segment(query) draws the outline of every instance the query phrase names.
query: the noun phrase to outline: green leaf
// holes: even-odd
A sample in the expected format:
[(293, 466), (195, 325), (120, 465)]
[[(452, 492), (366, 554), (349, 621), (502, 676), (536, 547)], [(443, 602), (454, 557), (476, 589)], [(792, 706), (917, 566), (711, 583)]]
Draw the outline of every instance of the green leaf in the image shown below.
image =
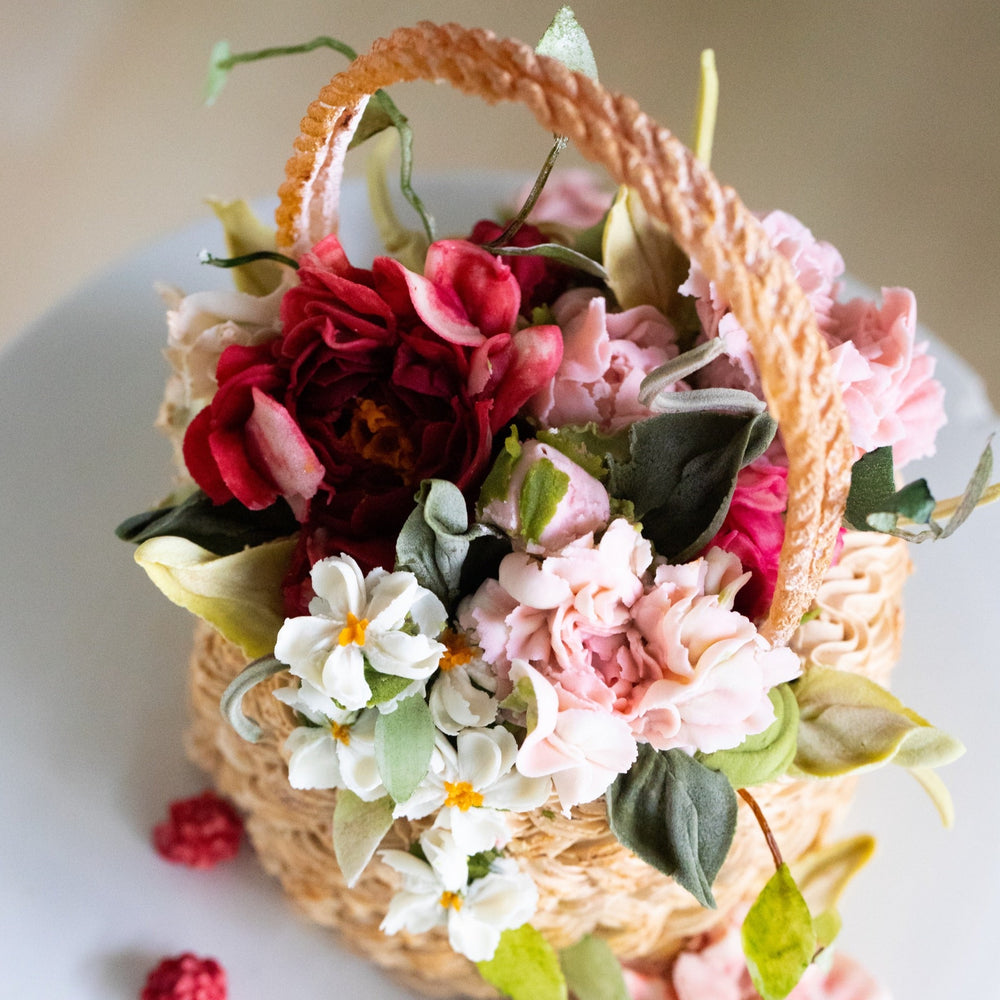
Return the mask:
[(138, 544), (155, 537), (170, 536), (183, 538), (217, 555), (232, 555), (245, 549), (294, 534), (299, 526), (287, 503), (280, 501), (263, 510), (253, 512), (235, 500), (217, 506), (202, 491), (196, 491), (180, 503), (162, 507), (128, 518), (117, 527), (116, 534), (120, 539)]
[(896, 697), (874, 682), (860, 675), (821, 667), (812, 667), (793, 685), (800, 712), (798, 748), (793, 766), (800, 772), (817, 777), (830, 777), (861, 771), (892, 762), (908, 768), (936, 767), (951, 762), (965, 751), (960, 743), (903, 705)]
[(792, 873), (811, 911), (820, 914), (835, 908), (845, 888), (859, 871), (869, 862), (875, 851), (875, 840), (870, 835), (859, 834), (809, 852), (791, 864)]
[(525, 475), (519, 494), (519, 506), (522, 533), (528, 542), (537, 542), (557, 511), (559, 503), (565, 496), (569, 486), (570, 478), (567, 473), (556, 468), (550, 459), (542, 458), (530, 465)]
[(616, 778), (607, 793), (609, 824), (619, 841), (646, 862), (665, 874), (673, 877), (704, 906), (715, 907), (711, 885), (729, 850), (736, 827), (737, 803), (735, 792), (725, 775), (710, 769), (681, 750), (657, 751), (647, 744), (639, 746), (639, 756), (628, 772)]
[(174, 603), (184, 607), (216, 628), (224, 637), (240, 646), (251, 659), (273, 653), (276, 636), (285, 619), (281, 588), (295, 544), (295, 539), (272, 541), (225, 556), (219, 556), (183, 538), (163, 535), (144, 542), (136, 549), (134, 556), (156, 586)]
[(964, 522), (986, 494), (993, 469), (993, 458), (990, 438), (980, 456), (975, 469), (963, 493), (957, 500), (957, 504), (947, 523), (941, 531), (939, 537), (944, 538), (949, 536)]
[(656, 546), (658, 553), (675, 562), (692, 558), (716, 534), (728, 510), (740, 468), (762, 454), (772, 439), (777, 425), (767, 412), (748, 415), (718, 412), (683, 411), (660, 414), (632, 424), (628, 430), (629, 458), (624, 461), (609, 456), (609, 494), (633, 501), (636, 517), (643, 523), (643, 534)]
[(480, 511), (493, 501), (503, 501), (507, 499), (513, 470), (522, 453), (518, 432), (515, 425), (511, 425), (509, 433), (502, 448), (481, 487), (478, 505)]
[(567, 1000), (567, 986), (555, 951), (538, 931), (528, 923), (518, 928), (504, 931), (497, 949), (492, 959), (477, 963), (477, 968), (484, 979), (512, 1000)]
[(474, 523), (470, 528), (466, 501), (460, 490), (451, 482), (444, 480), (425, 480), (416, 495), (417, 505), (404, 524), (397, 539), (396, 550), (396, 569), (412, 571), (420, 585), (432, 591), (448, 607), (452, 606), (460, 594), (462, 570), (472, 543), (478, 539), (494, 535), (493, 530), (484, 524)]
[(204, 87), (204, 103), (209, 106), (213, 104), (226, 83), (231, 64), (229, 60), (232, 54), (229, 44), (226, 40), (220, 40), (214, 44), (210, 54), (209, 68)]
[(412, 679), (394, 675), (381, 673), (373, 668), (366, 662), (364, 668), (364, 678), (373, 694), (366, 707), (373, 707), (383, 704), (396, 698), (401, 694), (413, 683)]
[(606, 219), (602, 242), (602, 263), (608, 275), (608, 284), (622, 309), (651, 304), (669, 317), (673, 316), (681, 299), (677, 290), (686, 278), (690, 261), (676, 244), (666, 225), (649, 215), (635, 190), (623, 186), (618, 192)]
[(535, 48), (536, 53), (555, 58), (562, 62), (570, 69), (584, 74), (594, 80), (598, 79), (596, 62), (587, 35), (577, 21), (573, 12), (568, 6), (563, 6), (557, 13)]
[(787, 866), (782, 864), (770, 879), (750, 909), (742, 926), (742, 940), (748, 968), (755, 987), (764, 1000), (783, 1000), (795, 987), (812, 960), (817, 942), (811, 914)]
[(575, 944), (559, 952), (560, 962), (568, 987), (576, 1000), (629, 1000), (629, 994), (624, 979), (621, 965), (606, 941), (588, 934)]
[[(234, 258), (275, 251), (275, 230), (258, 219), (246, 201), (242, 200), (226, 201), (208, 198), (208, 204), (222, 225), (228, 254)], [(258, 296), (267, 295), (279, 286), (285, 274), (285, 269), (273, 259), (260, 259), (233, 269), (234, 284), (238, 290)]]
[(373, 856), (382, 840), (393, 824), (393, 801), (388, 795), (372, 802), (366, 802), (348, 789), (339, 789), (337, 794), (333, 817), (333, 842), (337, 861), (348, 887), (353, 887)]
[(608, 276), (601, 264), (581, 252), (559, 243), (546, 243), (525, 247), (489, 244), (485, 248), (491, 253), (498, 256), (512, 257), (521, 256), (538, 256), (551, 259), (584, 272), (605, 282)]
[(724, 773), (736, 789), (749, 787), (774, 780), (786, 772), (796, 753), (799, 709), (794, 693), (787, 683), (771, 689), (769, 696), (775, 711), (775, 721), (762, 733), (749, 736), (738, 747), (707, 754), (696, 753), (697, 759), (710, 768)]
[(273, 676), (288, 669), (286, 665), (270, 654), (259, 658), (247, 665), (227, 686), (220, 700), (220, 710), (237, 734), (250, 743), (257, 743), (263, 734), (259, 725), (243, 713), (242, 704), (243, 698), (252, 688)]
[(379, 714), (375, 728), (375, 758), (383, 784), (395, 802), (406, 802), (426, 776), (434, 744), (436, 731), (428, 705), (422, 695), (415, 695), (400, 702), (393, 712)]
[(563, 426), (558, 428), (537, 430), (537, 439), (555, 448), (601, 482), (606, 483), (609, 477), (608, 460), (613, 457), (621, 461), (628, 461), (629, 453), (627, 432), (608, 434), (600, 430), (594, 422), (581, 426)]
[(904, 516), (917, 523), (927, 524), (934, 509), (934, 500), (924, 479), (918, 480), (896, 491), (892, 447), (886, 446), (867, 453), (855, 462), (852, 468), (851, 485), (845, 511), (845, 519), (850, 527), (861, 531), (876, 530), (889, 532), (894, 528), (899, 516)]

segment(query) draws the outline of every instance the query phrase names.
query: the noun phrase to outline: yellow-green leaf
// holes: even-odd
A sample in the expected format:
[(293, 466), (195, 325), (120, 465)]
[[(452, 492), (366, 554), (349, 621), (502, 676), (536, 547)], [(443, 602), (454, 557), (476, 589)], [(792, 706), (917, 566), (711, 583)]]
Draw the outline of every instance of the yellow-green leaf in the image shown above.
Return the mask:
[(628, 1000), (629, 994), (625, 983), (621, 965), (606, 940), (587, 934), (573, 945), (562, 950), (559, 954), (561, 964), (568, 986), (576, 1000)]
[(602, 261), (608, 276), (608, 283), (621, 307), (625, 309), (645, 304), (657, 307), (665, 314), (670, 314), (680, 285), (687, 277), (688, 259), (675, 243), (667, 226), (650, 216), (643, 205), (637, 191), (622, 186), (618, 191), (607, 218), (602, 239)]
[[(275, 251), (275, 230), (258, 219), (245, 200), (225, 201), (209, 199), (208, 203), (223, 226), (228, 255), (233, 258), (262, 251)], [(233, 268), (234, 283), (239, 291), (259, 296), (264, 296), (275, 290), (281, 283), (284, 271), (281, 265), (271, 260), (259, 260)]]
[(406, 268), (422, 274), (429, 241), (426, 233), (407, 228), (400, 222), (393, 205), (387, 174), (390, 159), (400, 145), (397, 131), (393, 130), (384, 133), (374, 144), (366, 165), (366, 175), (369, 205), (386, 253), (400, 261)]
[(742, 937), (744, 952), (753, 983), (763, 1000), (783, 1000), (795, 987), (812, 960), (816, 947), (816, 933), (809, 909), (786, 864), (781, 864), (750, 909), (742, 926)]
[(339, 789), (337, 795), (333, 818), (333, 836), (336, 858), (347, 885), (353, 887), (371, 859), (382, 840), (393, 824), (393, 800), (387, 795), (373, 802), (366, 802), (350, 790)]
[(793, 875), (811, 911), (818, 914), (835, 908), (844, 890), (851, 880), (870, 860), (875, 850), (875, 840), (870, 835), (860, 834), (807, 853), (791, 865)]
[(273, 653), (276, 635), (284, 620), (280, 588), (295, 544), (295, 539), (283, 539), (256, 546), (228, 556), (218, 556), (188, 540), (174, 536), (159, 536), (146, 541), (136, 549), (135, 559), (146, 571), (152, 581), (174, 603), (185, 608), (215, 627), (228, 639), (240, 646), (251, 659)]
[(541, 934), (529, 923), (518, 928), (504, 931), (497, 949), (492, 959), (476, 963), (484, 979), (512, 1000), (567, 1000), (567, 985), (560, 967), (558, 955)]

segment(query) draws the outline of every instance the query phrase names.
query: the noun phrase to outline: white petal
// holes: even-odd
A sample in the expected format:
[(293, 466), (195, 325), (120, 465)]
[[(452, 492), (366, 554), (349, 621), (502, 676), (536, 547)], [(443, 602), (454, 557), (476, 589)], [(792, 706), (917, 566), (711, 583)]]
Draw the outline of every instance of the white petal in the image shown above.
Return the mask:
[(470, 783), (476, 791), (482, 792), (496, 782), (503, 773), (504, 754), (502, 733), (515, 745), (507, 767), (512, 766), (516, 755), (516, 744), (511, 734), (505, 729), (499, 727), (490, 730), (468, 730), (459, 735), (457, 742), (458, 768), (460, 779)]
[(302, 676), (302, 671), (306, 669), (332, 645), (336, 642), (341, 627), (327, 619), (308, 616), (302, 616), (285, 620), (278, 633), (275, 643), (275, 657), (283, 663), (287, 664), (297, 676)]
[(441, 810), (440, 821), (449, 825), (456, 843), (461, 850), (470, 856), (480, 852), (504, 846), (511, 838), (503, 813), (490, 808), (474, 807), (464, 811), (453, 806)]
[(407, 614), (421, 589), (412, 573), (406, 572), (396, 572), (383, 575), (371, 590), (364, 615), (375, 628), (384, 631), (398, 628), (404, 621)]
[(391, 935), (404, 928), (411, 933), (417, 934), (424, 933), (445, 922), (448, 912), (439, 903), (439, 896), (415, 893), (404, 890), (396, 893), (379, 928), (385, 933)]
[(460, 911), (451, 910), (448, 914), (448, 924), (449, 942), (453, 950), (465, 956), (472, 962), (487, 961), (493, 957), (500, 942), (501, 931), (489, 925), (476, 920), (471, 913), (467, 913), (464, 904)]
[(419, 594), (412, 604), (409, 612), (412, 619), (421, 633), (435, 638), (444, 628), (447, 622), (447, 613), (444, 606), (434, 593), (422, 587)]
[(363, 617), (366, 592), (364, 578), (358, 565), (352, 557), (344, 555), (340, 557), (329, 557), (314, 564), (311, 570), (311, 578), (314, 590), (318, 598), (325, 603), (329, 617), (342, 625), (347, 622), (349, 613), (358, 618)]
[(323, 667), (321, 681), (323, 690), (346, 709), (360, 709), (365, 707), (373, 694), (364, 676), (364, 659), (359, 648), (352, 644), (344, 647), (335, 646), (330, 653)]
[(484, 806), (491, 808), (519, 812), (525, 812), (541, 807), (547, 800), (551, 791), (551, 780), (548, 776), (538, 777), (527, 777), (514, 770), (502, 778), (484, 793)]
[(284, 745), (291, 754), (288, 764), (288, 780), (294, 789), (323, 789), (343, 787), (341, 770), (337, 749), (338, 743), (327, 730), (313, 727), (298, 727), (290, 733)]
[(457, 667), (440, 675), (435, 682), (428, 701), (434, 723), (438, 729), (451, 735), (456, 735), (466, 728), (479, 728), (487, 726), (494, 722), (498, 709), (498, 702), (492, 695), (475, 687), (465, 670)]
[(417, 679), (426, 679), (435, 670), (445, 650), (443, 645), (423, 635), (411, 635), (398, 631), (381, 632), (376, 630), (373, 623), (366, 632), (365, 652), (373, 669), (386, 674)]
[(468, 857), (472, 852), (466, 852), (457, 842), (452, 832), (440, 827), (434, 827), (420, 835), (419, 841), (426, 857), (444, 889), (453, 892), (464, 892), (468, 882)]

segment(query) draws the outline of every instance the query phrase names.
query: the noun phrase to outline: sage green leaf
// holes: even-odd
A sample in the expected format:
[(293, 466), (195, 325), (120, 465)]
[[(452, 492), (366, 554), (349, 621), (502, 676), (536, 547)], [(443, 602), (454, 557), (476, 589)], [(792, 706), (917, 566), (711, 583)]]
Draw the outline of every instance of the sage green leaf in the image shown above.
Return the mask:
[(228, 41), (220, 40), (214, 44), (210, 54), (209, 68), (204, 87), (204, 103), (208, 106), (212, 106), (225, 85), (229, 71), (228, 61), (232, 53)]
[(687, 277), (689, 260), (676, 244), (666, 225), (649, 215), (635, 190), (623, 186), (618, 191), (606, 220), (602, 241), (602, 262), (608, 276), (607, 282), (620, 306), (625, 309), (641, 305), (652, 305), (669, 317), (673, 316), (681, 297), (677, 290)]
[(417, 493), (417, 506), (404, 523), (396, 543), (396, 569), (412, 571), (420, 585), (432, 591), (447, 607), (451, 607), (459, 595), (462, 570), (471, 544), (477, 539), (494, 534), (493, 530), (484, 524), (474, 523), (470, 528), (466, 501), (459, 488), (447, 480), (425, 480)]
[(618, 776), (606, 793), (609, 825), (619, 841), (654, 868), (674, 878), (704, 906), (715, 907), (711, 886), (729, 850), (736, 827), (737, 809), (736, 795), (726, 775), (712, 770), (681, 750), (658, 751), (646, 744), (639, 746), (638, 758), (628, 772)]
[[(274, 228), (258, 219), (245, 200), (224, 201), (208, 199), (209, 206), (222, 224), (227, 251), (230, 257), (237, 258), (262, 252), (273, 252), (276, 248)], [(261, 259), (233, 268), (233, 278), (236, 288), (240, 291), (259, 296), (267, 295), (279, 286), (286, 270), (273, 259)]]
[(642, 405), (652, 408), (663, 391), (677, 382), (688, 377), (725, 352), (725, 340), (716, 336), (686, 351), (648, 373), (641, 381), (638, 394), (638, 400)]
[(333, 843), (337, 861), (348, 887), (353, 887), (373, 856), (385, 835), (392, 826), (394, 803), (388, 795), (372, 802), (367, 802), (348, 789), (339, 789), (337, 794), (333, 817)]
[(559, 952), (560, 963), (569, 989), (575, 1000), (629, 1000), (629, 993), (625, 983), (621, 965), (606, 940), (588, 934), (575, 944)]
[(476, 963), (482, 978), (512, 1000), (567, 1000), (567, 987), (556, 952), (532, 925), (525, 924), (518, 928), (504, 931), (497, 949), (492, 959)]
[(504, 245), (496, 246), (491, 244), (486, 247), (493, 255), (510, 257), (523, 256), (538, 256), (550, 259), (584, 272), (605, 282), (608, 276), (601, 264), (579, 251), (559, 243), (546, 243), (525, 247)]
[(264, 510), (252, 511), (235, 500), (217, 506), (199, 489), (179, 503), (167, 505), (126, 519), (115, 530), (120, 539), (138, 544), (155, 537), (172, 536), (184, 538), (217, 555), (231, 555), (250, 547), (295, 534), (299, 525), (287, 504), (280, 500)]
[(568, 6), (562, 6), (546, 30), (535, 49), (536, 53), (558, 59), (570, 69), (584, 74), (594, 80), (598, 79), (597, 67), (589, 40), (583, 29), (577, 21), (573, 12)]
[(764, 1000), (783, 1000), (795, 987), (812, 960), (817, 944), (812, 917), (787, 865), (782, 864), (768, 882), (748, 913), (742, 926), (742, 941), (748, 969), (755, 987)]
[(988, 489), (993, 467), (993, 458), (991, 445), (992, 435), (979, 458), (977, 465), (963, 494), (959, 497), (947, 523), (941, 531), (939, 537), (944, 538), (953, 533), (967, 518), (984, 497)]
[(519, 494), (519, 509), (523, 534), (528, 542), (537, 542), (557, 511), (559, 503), (565, 496), (569, 486), (570, 478), (567, 473), (556, 468), (551, 459), (541, 458), (530, 466), (525, 475)]
[(382, 103), (378, 101), (370, 101), (366, 104), (361, 118), (348, 146), (349, 150), (358, 147), (369, 139), (382, 133), (393, 126), (393, 120)]
[(684, 561), (696, 555), (720, 528), (730, 503), (740, 468), (764, 452), (775, 432), (776, 422), (765, 412), (750, 415), (719, 412), (679, 412), (663, 413), (635, 423), (628, 428), (629, 458), (624, 461), (609, 455), (609, 494), (633, 502), (637, 519), (642, 521), (644, 535), (656, 546), (658, 553), (673, 561)]
[(834, 943), (842, 928), (842, 920), (838, 911), (831, 909), (820, 913), (813, 919), (813, 926), (817, 949), (828, 948)]
[(220, 710), (237, 734), (249, 743), (256, 743), (261, 739), (263, 732), (258, 724), (244, 714), (242, 707), (243, 698), (252, 688), (280, 672), (287, 670), (287, 665), (278, 660), (272, 654), (258, 658), (246, 666), (227, 686), (220, 700)]
[(859, 531), (874, 530), (890, 532), (894, 529), (899, 516), (904, 516), (917, 523), (928, 524), (934, 508), (934, 499), (924, 479), (917, 480), (897, 491), (891, 446), (885, 446), (866, 453), (852, 465), (851, 485), (845, 511), (845, 519), (849, 526)]
[(735, 789), (750, 787), (774, 780), (786, 772), (796, 753), (799, 711), (794, 692), (788, 684), (782, 684), (772, 689), (768, 694), (775, 711), (775, 721), (762, 733), (749, 736), (737, 747), (708, 754), (696, 754), (697, 758), (708, 767), (725, 774)]
[(395, 803), (406, 802), (427, 774), (435, 739), (436, 731), (428, 705), (421, 694), (402, 700), (392, 712), (379, 714), (375, 727), (375, 758), (383, 784)]
[(375, 670), (366, 662), (364, 668), (364, 677), (372, 693), (366, 707), (374, 707), (390, 701), (398, 697), (413, 683), (412, 679), (390, 674), (385, 674)]
[(798, 748), (793, 767), (801, 772), (816, 777), (829, 777), (865, 770), (890, 762), (909, 768), (937, 767), (952, 761), (965, 752), (962, 744), (906, 707), (893, 695), (869, 679), (857, 674), (813, 666), (793, 685), (800, 712)]
[(294, 538), (272, 541), (225, 556), (219, 556), (183, 538), (162, 535), (143, 542), (135, 551), (134, 558), (146, 571), (153, 583), (174, 603), (185, 608), (215, 627), (224, 637), (240, 646), (251, 659), (273, 653), (276, 636), (284, 620), (281, 587), (296, 543)]

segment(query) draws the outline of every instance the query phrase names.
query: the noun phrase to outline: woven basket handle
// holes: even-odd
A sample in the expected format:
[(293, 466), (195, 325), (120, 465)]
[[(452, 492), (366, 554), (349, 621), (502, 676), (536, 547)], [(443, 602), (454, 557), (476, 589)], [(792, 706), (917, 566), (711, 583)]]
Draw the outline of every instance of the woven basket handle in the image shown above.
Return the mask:
[(409, 80), (440, 80), (491, 103), (506, 100), (523, 102), (547, 131), (569, 136), (583, 156), (603, 166), (614, 181), (637, 190), (649, 214), (667, 224), (679, 245), (717, 286), (750, 337), (769, 410), (778, 421), (789, 458), (789, 504), (775, 597), (762, 633), (774, 642), (787, 642), (813, 598), (832, 557), (846, 499), (853, 456), (844, 408), (814, 316), (786, 260), (773, 251), (760, 225), (732, 190), (721, 186), (682, 143), (640, 111), (636, 103), (516, 41), (498, 39), (489, 32), (425, 23), (395, 31), (331, 80), (309, 108), (287, 167), (277, 216), (279, 245), (297, 256), (336, 228), (344, 156), (368, 99), (377, 89)]

